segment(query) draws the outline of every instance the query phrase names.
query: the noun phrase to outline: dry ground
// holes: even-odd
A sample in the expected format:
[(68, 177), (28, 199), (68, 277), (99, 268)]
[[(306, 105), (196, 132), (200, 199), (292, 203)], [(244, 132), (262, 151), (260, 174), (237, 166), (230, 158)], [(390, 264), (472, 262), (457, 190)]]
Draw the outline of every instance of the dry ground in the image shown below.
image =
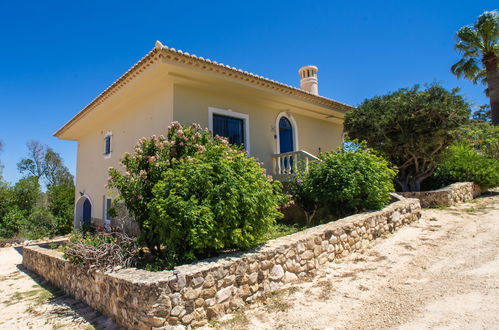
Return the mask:
[(499, 196), (478, 198), (469, 203), (450, 208), (424, 210), (422, 219), (418, 222), (403, 228), (386, 238), (375, 241), (362, 251), (352, 254), (338, 263), (332, 263), (321, 270), (319, 276), (312, 281), (291, 285), (244, 309), (213, 324), (219, 328), (252, 329), (418, 329), (499, 329)]
[[(326, 265), (314, 280), (288, 286), (237, 312), (210, 325), (218, 328), (255, 329), (381, 329), (389, 328), (410, 329), (440, 328), (451, 329), (499, 329), (499, 196), (488, 196), (453, 208), (424, 210), (421, 221), (401, 229), (394, 234), (374, 242), (362, 251), (352, 254), (340, 262)], [(0, 253), (0, 329), (67, 329), (116, 328), (115, 324), (86, 305), (71, 298), (56, 289), (42, 282), (40, 278), (22, 268), (20, 255), (15, 248), (1, 248)]]
[(37, 275), (26, 270), (22, 265), (21, 248), (11, 248), (0, 248), (0, 329), (96, 329), (117, 329), (118, 327), (108, 318), (95, 311), (87, 305), (66, 295), (60, 290), (52, 286)]

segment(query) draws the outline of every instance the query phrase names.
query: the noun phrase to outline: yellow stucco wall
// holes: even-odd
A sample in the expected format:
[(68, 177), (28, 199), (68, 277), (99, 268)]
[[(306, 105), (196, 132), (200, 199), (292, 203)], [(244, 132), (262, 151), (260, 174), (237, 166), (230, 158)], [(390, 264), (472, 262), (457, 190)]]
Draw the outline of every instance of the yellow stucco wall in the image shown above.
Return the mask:
[[(247, 96), (220, 91), (209, 91), (175, 83), (165, 75), (154, 83), (144, 80), (143, 84), (127, 87), (108, 102), (101, 105), (87, 121), (83, 135), (78, 138), (78, 149), (76, 191), (76, 200), (80, 199), (80, 192), (90, 197), (92, 204), (92, 217), (98, 224), (102, 223), (104, 198), (109, 193), (105, 186), (107, 180), (109, 167), (121, 168), (118, 163), (124, 152), (130, 152), (140, 137), (164, 134), (168, 125), (175, 120), (187, 125), (195, 122), (206, 128), (209, 124), (208, 107), (230, 110), (249, 115), (251, 155), (263, 162), (268, 171), (272, 173), (271, 156), (276, 153), (277, 144), (275, 127), (277, 115), (287, 110), (296, 122), (298, 133), (298, 148), (316, 155), (320, 150), (325, 151), (333, 149), (341, 145), (342, 126), (328, 121), (297, 114), (284, 105), (280, 106), (276, 103), (269, 105)], [(112, 132), (112, 154), (107, 159), (104, 155), (104, 138), (108, 132)]]
[[(225, 110), (229, 109), (235, 112), (249, 115), (250, 131), (250, 155), (259, 159), (271, 173), (271, 156), (277, 152), (277, 144), (275, 127), (277, 117), (281, 112), (288, 111), (287, 107), (275, 107), (263, 106), (254, 102), (249, 98), (229, 95), (229, 93), (206, 91), (185, 86), (174, 85), (174, 110), (173, 119), (184, 124), (189, 124), (196, 122), (204, 127), (208, 127), (209, 121), (209, 106)], [(342, 137), (342, 126), (328, 121), (291, 113), (297, 125), (298, 135), (298, 148), (314, 155), (318, 154), (319, 150), (324, 151), (335, 149), (341, 145)]]
[[(141, 137), (148, 137), (154, 134), (158, 135), (164, 134), (173, 117), (173, 85), (166, 82), (160, 86), (151, 87), (146, 95), (128, 93), (126, 103), (118, 109), (114, 109), (114, 115), (110, 118), (106, 117), (93, 122), (93, 129), (78, 141), (77, 169), (76, 182), (76, 201), (80, 196), (80, 192), (90, 196), (92, 204), (92, 219), (101, 221), (103, 217), (103, 210), (104, 196), (109, 193), (105, 186), (108, 176), (108, 168), (113, 167), (121, 169), (119, 162), (124, 152), (130, 152)], [(112, 132), (112, 142), (111, 147), (112, 151), (110, 157), (104, 157), (104, 139), (107, 132)]]

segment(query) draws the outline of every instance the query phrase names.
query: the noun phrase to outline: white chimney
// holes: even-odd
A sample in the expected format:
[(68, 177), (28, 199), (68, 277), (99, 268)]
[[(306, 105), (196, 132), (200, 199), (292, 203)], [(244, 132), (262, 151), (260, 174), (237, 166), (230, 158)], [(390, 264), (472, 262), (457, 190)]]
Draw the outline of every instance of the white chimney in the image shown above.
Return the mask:
[(304, 66), (299, 69), (300, 81), (300, 88), (305, 91), (311, 93), (315, 95), (318, 95), (318, 82), (317, 73), (318, 69), (317, 67), (312, 65), (307, 65), (309, 66)]

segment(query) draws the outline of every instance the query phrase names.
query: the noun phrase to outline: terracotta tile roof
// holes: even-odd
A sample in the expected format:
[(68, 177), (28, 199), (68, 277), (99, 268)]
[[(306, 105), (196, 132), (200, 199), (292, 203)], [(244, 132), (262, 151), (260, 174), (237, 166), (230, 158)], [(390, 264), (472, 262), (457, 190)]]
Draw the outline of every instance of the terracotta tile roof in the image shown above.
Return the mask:
[(156, 41), (155, 47), (127, 71), (100, 94), (54, 134), (54, 136), (58, 136), (66, 130), (87, 113), (115, 93), (142, 72), (159, 59), (164, 59), (168, 62), (187, 65), (201, 69), (205, 71), (218, 73), (228, 77), (280, 92), (281, 93), (298, 97), (307, 101), (339, 110), (346, 111), (353, 109), (352, 106), (321, 96), (315, 95), (295, 87), (224, 64), (197, 56), (193, 54), (165, 46), (158, 41)]

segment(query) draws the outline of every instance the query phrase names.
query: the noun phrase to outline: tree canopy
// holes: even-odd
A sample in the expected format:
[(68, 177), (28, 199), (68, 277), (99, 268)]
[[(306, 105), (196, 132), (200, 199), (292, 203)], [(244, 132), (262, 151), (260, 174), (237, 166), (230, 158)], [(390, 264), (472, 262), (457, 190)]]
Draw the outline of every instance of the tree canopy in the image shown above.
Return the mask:
[(492, 112), (492, 123), (496, 126), (499, 122), (499, 74), (498, 70), (499, 46), (499, 13), (496, 11), (485, 11), (477, 20), (473, 26), (465, 26), (459, 29), (457, 33), (457, 42), (454, 47), (463, 57), (451, 67), (451, 72), (458, 77), (463, 77), (475, 83), (487, 84), (486, 94), (489, 95)]
[(467, 121), (470, 112), (468, 105), (458, 93), (458, 88), (449, 91), (434, 83), (423, 90), (417, 85), (409, 89), (401, 89), (393, 93), (365, 100), (359, 107), (347, 113), (345, 119), (345, 129), (350, 139), (366, 140), (368, 146), (376, 150), (398, 167), (399, 172), (395, 180), (402, 191), (419, 191), (421, 182), (430, 176), (435, 169), (439, 156), (443, 149), (452, 143), (454, 139), (453, 131)]
[(26, 144), (28, 149), (28, 157), (22, 159), (17, 165), (19, 172), (28, 176), (32, 176), (38, 179), (44, 179), (47, 186), (64, 184), (68, 185), (73, 183), (73, 176), (64, 165), (61, 156), (51, 148), (37, 141), (31, 140)]

